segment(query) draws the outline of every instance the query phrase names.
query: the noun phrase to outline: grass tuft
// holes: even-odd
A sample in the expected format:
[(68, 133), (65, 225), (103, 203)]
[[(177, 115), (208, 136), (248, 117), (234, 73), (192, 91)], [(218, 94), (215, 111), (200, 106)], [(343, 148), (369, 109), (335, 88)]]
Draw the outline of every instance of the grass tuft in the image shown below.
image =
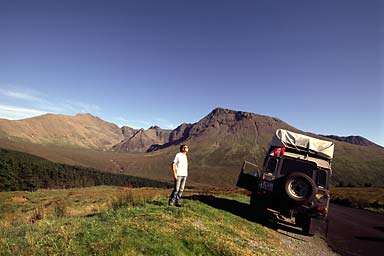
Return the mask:
[(58, 218), (62, 218), (67, 216), (67, 207), (64, 201), (61, 200), (57, 202), (54, 208), (54, 216)]
[(44, 208), (38, 207), (40, 208), (35, 208), (32, 214), (29, 218), (29, 223), (33, 224), (40, 220), (44, 219), (45, 217), (45, 213)]
[[(21, 204), (12, 200), (13, 193), (0, 193), (0, 199), (5, 199), (2, 208), (1, 215), (14, 211), (16, 219), (23, 217), (18, 212), (29, 212), (30, 207), (34, 207), (33, 211), (38, 221), (25, 223), (19, 221), (17, 225), (1, 226), (0, 231), (0, 255), (134, 255), (288, 255), (287, 251), (279, 243), (273, 232), (254, 222), (249, 221), (235, 214), (209, 205), (193, 198), (194, 192), (187, 190), (183, 207), (167, 207), (167, 198), (170, 191), (159, 189), (132, 189), (101, 186), (96, 188), (49, 191), (39, 191), (20, 195), (28, 197), (30, 201)], [(229, 198), (233, 200), (240, 199), (239, 204), (249, 198), (244, 195), (236, 195), (232, 197), (227, 193), (224, 197), (217, 195), (212, 199)], [(85, 210), (88, 205), (99, 210), (95, 211)], [(42, 204), (43, 210), (36, 207)], [(80, 212), (78, 208), (83, 208), (84, 212)]]

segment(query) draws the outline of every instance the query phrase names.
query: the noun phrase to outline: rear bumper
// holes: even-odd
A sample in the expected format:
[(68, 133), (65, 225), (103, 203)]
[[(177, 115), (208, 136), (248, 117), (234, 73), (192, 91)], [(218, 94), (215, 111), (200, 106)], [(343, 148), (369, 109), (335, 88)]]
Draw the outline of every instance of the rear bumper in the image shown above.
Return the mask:
[(285, 215), (295, 216), (300, 215), (318, 219), (326, 219), (328, 209), (325, 207), (321, 207), (312, 203), (301, 205), (296, 204), (288, 200), (283, 200), (280, 194), (272, 193), (266, 193), (261, 190), (253, 192), (252, 196), (256, 199), (256, 202), (262, 202), (266, 207), (279, 212)]

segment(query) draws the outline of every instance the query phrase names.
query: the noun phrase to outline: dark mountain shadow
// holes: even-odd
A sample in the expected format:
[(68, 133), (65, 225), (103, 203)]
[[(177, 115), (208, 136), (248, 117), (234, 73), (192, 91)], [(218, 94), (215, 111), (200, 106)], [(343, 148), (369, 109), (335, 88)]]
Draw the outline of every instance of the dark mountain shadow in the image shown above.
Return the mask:
[[(192, 128), (192, 125), (188, 124), (182, 124), (174, 130), (171, 133), (169, 137), (169, 142), (165, 142), (167, 143), (161, 145), (159, 144), (155, 144), (151, 145), (147, 151), (148, 153), (172, 146), (173, 145), (178, 145), (187, 140), (190, 135), (190, 132)], [(177, 138), (179, 136), (176, 134), (181, 134), (181, 137)]]
[[(285, 221), (277, 215), (271, 212), (262, 215), (257, 213), (252, 210), (249, 204), (239, 202), (239, 201), (223, 198), (216, 197), (212, 195), (193, 195), (184, 198), (187, 200), (196, 200), (208, 205), (217, 209), (226, 211), (252, 222), (255, 222), (274, 230), (281, 230), (297, 234), (302, 234), (300, 229), (293, 224)], [(288, 234), (283, 234), (288, 236)]]

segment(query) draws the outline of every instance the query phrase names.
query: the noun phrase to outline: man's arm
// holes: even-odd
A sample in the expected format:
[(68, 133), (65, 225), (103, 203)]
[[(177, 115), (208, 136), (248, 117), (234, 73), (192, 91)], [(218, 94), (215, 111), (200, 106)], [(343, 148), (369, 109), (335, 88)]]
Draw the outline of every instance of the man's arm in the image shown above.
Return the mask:
[(177, 164), (173, 162), (172, 165), (173, 176), (176, 181), (177, 178), (176, 165)]

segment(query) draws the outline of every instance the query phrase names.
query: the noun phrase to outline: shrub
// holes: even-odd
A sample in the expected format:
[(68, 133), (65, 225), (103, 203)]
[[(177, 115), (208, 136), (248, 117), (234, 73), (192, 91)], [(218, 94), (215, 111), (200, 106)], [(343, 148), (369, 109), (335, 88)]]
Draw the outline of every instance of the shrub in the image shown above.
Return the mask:
[(55, 206), (54, 209), (54, 214), (56, 217), (61, 218), (66, 217), (67, 213), (67, 208), (64, 202), (62, 201), (58, 201)]

